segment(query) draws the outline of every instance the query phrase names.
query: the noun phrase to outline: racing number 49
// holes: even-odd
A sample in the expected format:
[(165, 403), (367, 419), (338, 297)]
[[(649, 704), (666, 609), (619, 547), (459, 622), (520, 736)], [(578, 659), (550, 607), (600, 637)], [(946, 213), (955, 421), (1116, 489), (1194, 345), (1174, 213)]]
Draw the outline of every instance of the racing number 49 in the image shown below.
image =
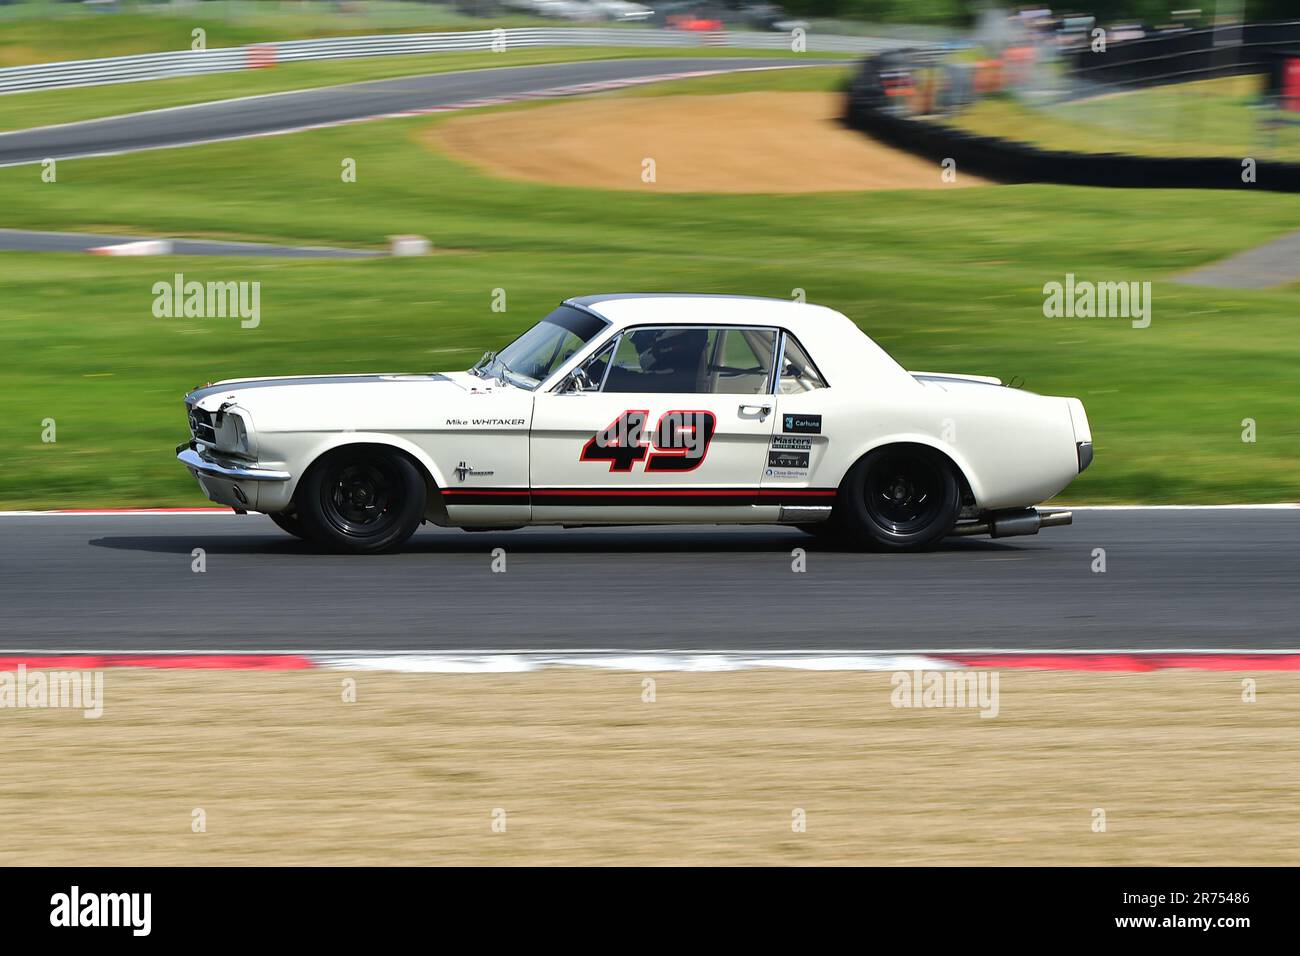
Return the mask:
[(637, 462), (644, 462), (645, 472), (687, 472), (699, 467), (706, 457), (709, 445), (716, 429), (716, 418), (710, 410), (671, 410), (662, 414), (648, 437), (645, 430), (650, 411), (643, 409), (623, 411), (616, 419), (586, 442), (580, 454), (580, 461), (607, 462), (609, 472), (631, 472)]

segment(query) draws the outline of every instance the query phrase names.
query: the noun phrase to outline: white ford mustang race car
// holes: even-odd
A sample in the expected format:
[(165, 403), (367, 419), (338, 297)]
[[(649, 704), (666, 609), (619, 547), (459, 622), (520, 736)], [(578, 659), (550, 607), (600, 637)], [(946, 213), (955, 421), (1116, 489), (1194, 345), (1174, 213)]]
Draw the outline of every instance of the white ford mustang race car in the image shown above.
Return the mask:
[(209, 498), (240, 511), (264, 511), (284, 530), (330, 548), (371, 553), (399, 548), (423, 521), (470, 530), (510, 529), (528, 525), (789, 524), (865, 547), (898, 550), (924, 549), (951, 534), (1017, 535), (1071, 522), (1070, 513), (1033, 508), (1061, 491), (1092, 460), (1092, 435), (1080, 400), (1027, 393), (988, 377), (906, 371), (844, 315), (817, 305), (737, 296), (626, 294), (571, 298), (507, 346), (466, 371), (429, 374), (354, 374), (226, 381), (197, 389), (185, 397), (192, 437), (177, 452)]

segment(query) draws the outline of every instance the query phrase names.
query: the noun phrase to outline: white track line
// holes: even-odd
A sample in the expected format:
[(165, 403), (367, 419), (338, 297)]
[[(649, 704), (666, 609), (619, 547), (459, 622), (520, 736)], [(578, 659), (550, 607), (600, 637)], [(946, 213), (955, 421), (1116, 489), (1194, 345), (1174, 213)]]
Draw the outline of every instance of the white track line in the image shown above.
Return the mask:
[(651, 671), (722, 672), (763, 668), (827, 671), (901, 671), (952, 669), (958, 667), (957, 663), (915, 654), (865, 655), (849, 654), (829, 655), (771, 654), (751, 656), (732, 653), (704, 654), (658, 654), (630, 653), (601, 655), (485, 654), (436, 654), (383, 656), (370, 653), (358, 656), (332, 654), (307, 656), (322, 669), (396, 671), (410, 673), (523, 673), (551, 667), (572, 667), (632, 671)]
[[(769, 669), (828, 672), (908, 672), (964, 670), (970, 667), (960, 656), (978, 656), (980, 652), (929, 653), (902, 651), (870, 653), (835, 651), (786, 652), (584, 651), (567, 652), (394, 652), (286, 652), (286, 656), (307, 660), (317, 669), (428, 674), (519, 674), (560, 667), (639, 672), (675, 672), (714, 673)], [(1108, 656), (1116, 652), (1081, 651), (1065, 652), (1019, 650), (1001, 653), (1007, 656), (1025, 655), (1025, 667), (1045, 663), (1049, 669), (1072, 670), (1071, 656)], [(82, 651), (70, 655), (77, 658), (96, 658), (118, 653), (123, 659), (107, 662), (108, 666), (132, 667), (133, 658), (183, 656), (200, 652), (128, 652)], [(1260, 656), (1259, 652), (1233, 651), (1217, 655), (1236, 659), (1244, 670), (1251, 670), (1249, 658)], [(1197, 658), (1212, 654), (1201, 650), (1174, 655), (1182, 658), (1181, 664), (1165, 664), (1197, 669)], [(1122, 655), (1138, 662), (1160, 656), (1159, 652), (1141, 651)], [(1138, 663), (1113, 668), (1121, 672), (1145, 672), (1150, 669)], [(68, 652), (44, 651), (36, 655), (45, 658), (64, 656)], [(239, 658), (272, 652), (234, 653)], [(213, 652), (203, 656), (225, 656), (231, 652)], [(28, 653), (0, 651), (0, 656)], [(1020, 666), (1005, 660), (1002, 666)], [(1047, 663), (1033, 657), (1048, 658)]]

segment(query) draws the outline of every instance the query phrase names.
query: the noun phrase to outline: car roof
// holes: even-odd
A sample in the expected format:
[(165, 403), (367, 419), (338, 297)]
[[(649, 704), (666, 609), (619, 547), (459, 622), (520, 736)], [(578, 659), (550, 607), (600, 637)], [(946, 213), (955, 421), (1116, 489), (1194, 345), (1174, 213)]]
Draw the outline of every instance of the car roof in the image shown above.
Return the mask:
[(583, 309), (608, 321), (614, 330), (640, 325), (696, 324), (701, 325), (768, 326), (783, 328), (792, 333), (829, 381), (869, 380), (877, 387), (919, 387), (918, 382), (849, 318), (828, 307), (782, 299), (753, 296), (685, 293), (614, 293), (573, 297), (564, 304)]
[(717, 325), (770, 325), (786, 327), (797, 335), (811, 323), (849, 322), (842, 314), (823, 306), (775, 298), (740, 295), (684, 293), (610, 293), (576, 297), (566, 300), (567, 304), (591, 311), (619, 326), (647, 324), (698, 323)]

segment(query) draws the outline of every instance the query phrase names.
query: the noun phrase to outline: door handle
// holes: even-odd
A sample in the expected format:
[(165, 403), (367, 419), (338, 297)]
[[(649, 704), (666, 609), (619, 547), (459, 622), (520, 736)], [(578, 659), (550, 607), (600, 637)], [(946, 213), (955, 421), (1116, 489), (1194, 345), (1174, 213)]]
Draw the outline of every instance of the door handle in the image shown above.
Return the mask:
[(769, 404), (760, 405), (754, 404), (743, 404), (739, 406), (739, 413), (743, 416), (757, 414), (762, 421), (772, 410), (772, 406)]

